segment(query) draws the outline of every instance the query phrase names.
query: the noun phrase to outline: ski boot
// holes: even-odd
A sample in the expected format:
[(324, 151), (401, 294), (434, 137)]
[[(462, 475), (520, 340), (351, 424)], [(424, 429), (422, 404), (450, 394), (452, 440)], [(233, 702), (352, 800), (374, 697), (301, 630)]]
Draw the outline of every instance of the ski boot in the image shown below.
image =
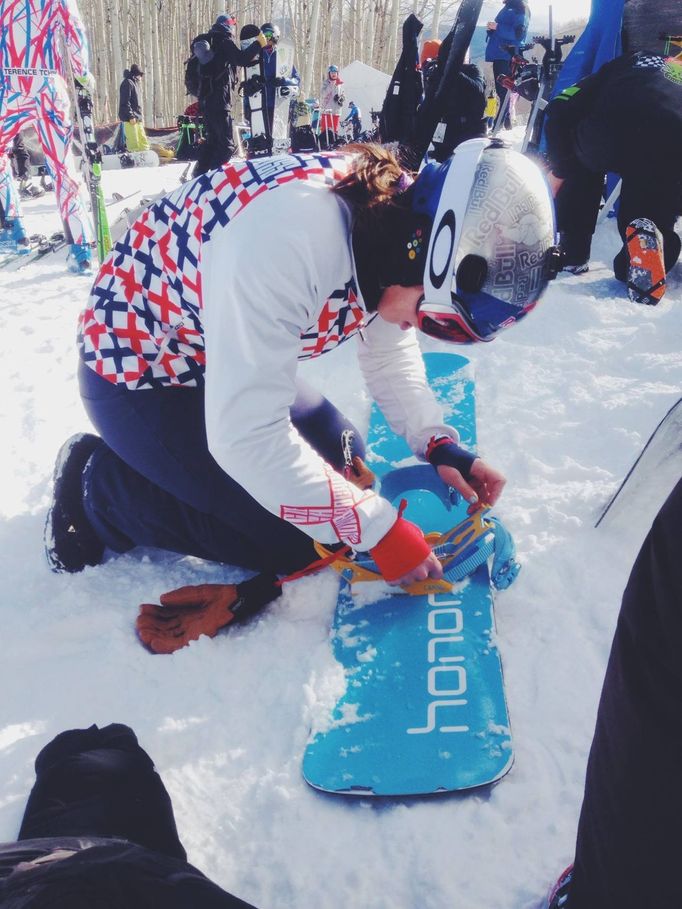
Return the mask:
[(48, 511), (44, 533), (44, 543), (47, 560), (53, 572), (79, 573), (86, 565), (94, 566), (102, 561), (104, 547), (87, 519), (83, 504), (82, 478), (86, 465), (96, 450), (103, 444), (100, 438), (92, 434), (82, 433), (73, 436), (63, 444), (58, 454), (53, 476), (52, 502)]
[(66, 261), (69, 271), (76, 274), (86, 274), (92, 271), (92, 252), (88, 243), (73, 243), (70, 246)]
[(20, 219), (7, 220), (5, 228), (0, 231), (0, 254), (8, 254), (25, 255), (29, 253), (30, 249), (30, 244), (28, 236)]
[(573, 865), (571, 865), (563, 872), (552, 889), (548, 897), (547, 904), (547, 909), (570, 909), (568, 901), (570, 885), (572, 877)]

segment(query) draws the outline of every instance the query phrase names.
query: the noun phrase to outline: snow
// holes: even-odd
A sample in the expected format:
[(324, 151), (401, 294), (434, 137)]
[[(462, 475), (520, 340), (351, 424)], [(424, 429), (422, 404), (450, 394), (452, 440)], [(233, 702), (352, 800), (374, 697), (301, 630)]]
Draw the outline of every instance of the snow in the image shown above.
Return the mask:
[(346, 116), (349, 102), (353, 101), (360, 110), (363, 130), (372, 129), (371, 110), (380, 111), (382, 107), (391, 78), (390, 74), (385, 73), (358, 60), (352, 62), (342, 69), (340, 74), (343, 81), (343, 92), (346, 102), (346, 107), (343, 112)]
[[(0, 619), (4, 635), (0, 676), (0, 839), (14, 840), (33, 778), (33, 760), (41, 747), (62, 729), (118, 721), (130, 724), (155, 762), (171, 794), (179, 828), (191, 861), (225, 888), (262, 909), (363, 907), (369, 909), (525, 909), (540, 906), (547, 888), (570, 860), (599, 692), (623, 589), (644, 530), (636, 510), (615, 528), (592, 526), (658, 422), (679, 397), (682, 378), (682, 266), (672, 274), (667, 298), (656, 310), (630, 305), (608, 266), (619, 245), (615, 225), (608, 219), (598, 229), (589, 274), (559, 277), (534, 315), (492, 344), (466, 350), (476, 369), (480, 452), (509, 477), (498, 513), (514, 535), (523, 569), (514, 587), (496, 597), (497, 636), (504, 667), (515, 749), (514, 767), (496, 786), (468, 794), (412, 800), (344, 800), (313, 791), (301, 780), (301, 760), (310, 725), (323, 717), (344, 685), (327, 640), (337, 584), (330, 572), (288, 585), (282, 598), (251, 624), (194, 644), (172, 656), (150, 656), (133, 634), (138, 605), (182, 584), (239, 578), (238, 571), (151, 551), (137, 551), (75, 576), (53, 575), (46, 567), (41, 542), (55, 452), (71, 433), (89, 428), (76, 388), (75, 324), (91, 282), (65, 272), (63, 252), (15, 273), (0, 272), (0, 349), (6, 378), (0, 408), (4, 455), (0, 477)], [(350, 345), (303, 367), (307, 377), (362, 426), (369, 410)], [(177, 184), (182, 166), (105, 173), (105, 194), (170, 189)], [(52, 195), (26, 204), (30, 230), (58, 229)]]

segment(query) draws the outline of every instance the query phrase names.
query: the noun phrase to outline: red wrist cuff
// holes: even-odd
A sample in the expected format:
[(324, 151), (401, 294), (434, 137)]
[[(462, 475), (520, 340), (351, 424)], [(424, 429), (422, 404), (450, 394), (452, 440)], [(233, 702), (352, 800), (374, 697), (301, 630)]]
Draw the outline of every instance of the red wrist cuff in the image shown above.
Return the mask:
[(399, 516), (396, 522), (389, 531), (370, 552), (384, 579), (388, 581), (394, 581), (411, 571), (423, 562), (431, 552), (431, 548), (425, 539), (422, 530), (416, 525)]

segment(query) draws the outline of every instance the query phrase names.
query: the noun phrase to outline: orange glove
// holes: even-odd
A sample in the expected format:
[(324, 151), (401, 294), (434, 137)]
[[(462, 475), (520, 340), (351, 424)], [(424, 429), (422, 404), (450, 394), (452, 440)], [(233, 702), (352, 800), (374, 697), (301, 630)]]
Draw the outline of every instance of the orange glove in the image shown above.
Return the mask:
[(282, 593), (273, 575), (259, 575), (238, 585), (210, 584), (183, 587), (161, 595), (161, 604), (142, 604), (136, 623), (137, 633), (142, 643), (152, 652), (162, 654), (172, 653), (204, 635), (214, 637), (221, 628), (233, 622), (240, 622), (249, 618)]

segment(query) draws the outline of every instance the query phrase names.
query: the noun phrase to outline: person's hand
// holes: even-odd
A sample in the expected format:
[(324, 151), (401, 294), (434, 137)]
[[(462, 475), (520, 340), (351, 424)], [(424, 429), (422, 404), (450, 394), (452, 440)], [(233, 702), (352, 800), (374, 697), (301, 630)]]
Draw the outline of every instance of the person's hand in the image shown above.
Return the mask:
[(494, 505), (500, 497), (507, 480), (500, 472), (489, 466), (481, 458), (475, 458), (469, 470), (469, 477), (466, 481), (461, 472), (454, 467), (443, 465), (437, 466), (437, 471), (443, 482), (455, 489), (469, 504), (468, 512), (472, 513), (481, 504)]
[(428, 578), (439, 579), (443, 577), (443, 569), (441, 564), (432, 551), (423, 562), (414, 569), (397, 579), (387, 582), (393, 586), (408, 586), (418, 581), (426, 580)]
[(143, 644), (155, 653), (162, 654), (172, 653), (204, 635), (215, 636), (219, 629), (232, 622), (235, 616), (231, 609), (238, 597), (236, 585), (205, 584), (196, 586), (187, 586), (162, 594), (160, 598), (161, 604), (142, 604), (136, 623), (137, 633)]
[(555, 199), (564, 182), (564, 178), (558, 177), (551, 171), (546, 174), (547, 181), (551, 192)]
[(257, 36), (253, 39), (258, 42), (261, 48), (265, 48), (269, 42), (263, 32), (259, 32)]
[(131, 117), (128, 122), (129, 122), (132, 124), (136, 124), (138, 121), (139, 120), (135, 117)]
[(497, 29), (497, 23), (494, 21), (489, 21), (486, 26), (487, 31), (488, 30), (493, 31)]

